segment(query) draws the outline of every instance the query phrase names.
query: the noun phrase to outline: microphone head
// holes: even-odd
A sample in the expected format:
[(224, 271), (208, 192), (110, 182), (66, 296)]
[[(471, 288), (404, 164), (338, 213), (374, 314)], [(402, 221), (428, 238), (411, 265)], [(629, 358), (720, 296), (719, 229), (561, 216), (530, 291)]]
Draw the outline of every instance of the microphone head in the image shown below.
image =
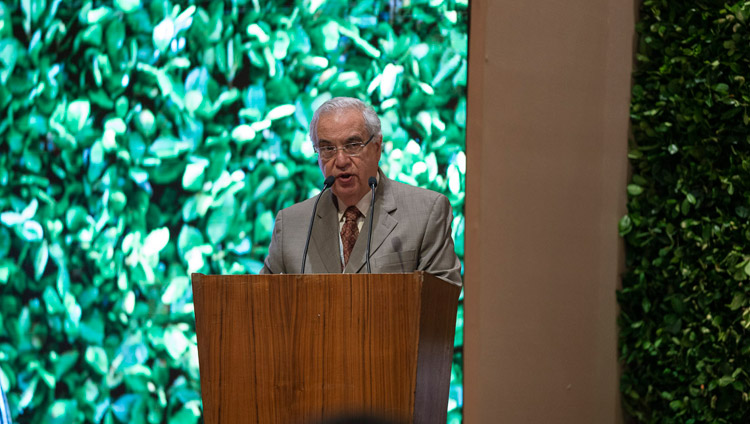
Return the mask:
[(329, 187), (333, 185), (335, 180), (335, 176), (331, 175), (327, 176), (324, 181), (324, 186), (325, 188)]
[(377, 181), (376, 177), (373, 176), (368, 179), (368, 185), (372, 188), (374, 189), (377, 185)]

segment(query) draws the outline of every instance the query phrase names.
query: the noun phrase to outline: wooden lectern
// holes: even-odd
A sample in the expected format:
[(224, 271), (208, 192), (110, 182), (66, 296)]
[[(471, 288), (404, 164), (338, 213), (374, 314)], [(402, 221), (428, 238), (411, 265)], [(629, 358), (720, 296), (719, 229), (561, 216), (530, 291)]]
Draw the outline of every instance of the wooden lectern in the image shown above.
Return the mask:
[(317, 424), (345, 414), (363, 414), (383, 417), (398, 423), (445, 423), (448, 398), (457, 306), (461, 287), (423, 272), (409, 274), (192, 275), (204, 419), (205, 424), (270, 423), (288, 424), (307, 423)]

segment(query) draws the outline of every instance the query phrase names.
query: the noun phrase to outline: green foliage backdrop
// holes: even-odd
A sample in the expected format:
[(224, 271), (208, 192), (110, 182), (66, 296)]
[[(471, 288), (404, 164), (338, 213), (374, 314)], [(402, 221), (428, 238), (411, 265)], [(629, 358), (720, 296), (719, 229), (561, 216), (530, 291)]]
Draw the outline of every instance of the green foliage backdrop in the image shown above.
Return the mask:
[(628, 188), (628, 213), (619, 224), (626, 243), (627, 270), (619, 297), (621, 312), (620, 354), (624, 368), (621, 384), (625, 409), (639, 423), (750, 423), (750, 294), (748, 287), (750, 272), (750, 115), (750, 86), (746, 80), (750, 63), (750, 2), (644, 0), (637, 29), (639, 39), (631, 109), (633, 141), (629, 154), (633, 175)]
[[(467, 27), (467, 0), (259, 1), (19, 0), (0, 2), (0, 356), (0, 383), (8, 392), (14, 418), (20, 423), (194, 423), (200, 420), (199, 380), (189, 273), (257, 273), (267, 251), (274, 215), (279, 209), (317, 193), (322, 178), (305, 131), (314, 108), (331, 96), (348, 95), (372, 102), (384, 121), (384, 171), (393, 178), (448, 194), (455, 210), (454, 235), (459, 256), (463, 257)], [(460, 309), (449, 420), (460, 422), (462, 317)]]

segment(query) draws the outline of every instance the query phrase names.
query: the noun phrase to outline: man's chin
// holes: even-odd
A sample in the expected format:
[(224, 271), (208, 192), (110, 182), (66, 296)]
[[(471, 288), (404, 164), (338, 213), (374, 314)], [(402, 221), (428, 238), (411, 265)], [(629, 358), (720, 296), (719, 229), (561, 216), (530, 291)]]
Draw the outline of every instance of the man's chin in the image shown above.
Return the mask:
[(334, 183), (332, 191), (338, 200), (348, 206), (356, 205), (359, 201), (363, 195), (357, 195), (359, 194), (355, 187), (338, 188)]

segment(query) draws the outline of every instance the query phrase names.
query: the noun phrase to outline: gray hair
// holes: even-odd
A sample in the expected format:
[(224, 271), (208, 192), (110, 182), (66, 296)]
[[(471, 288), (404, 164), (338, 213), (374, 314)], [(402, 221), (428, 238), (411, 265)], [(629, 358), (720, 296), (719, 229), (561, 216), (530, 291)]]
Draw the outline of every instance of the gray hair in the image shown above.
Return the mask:
[(337, 112), (349, 109), (354, 109), (358, 110), (362, 113), (366, 129), (370, 135), (378, 136), (381, 132), (381, 121), (372, 107), (358, 99), (349, 97), (336, 97), (326, 101), (315, 111), (310, 123), (309, 134), (310, 138), (313, 142), (313, 144), (317, 144), (317, 127), (321, 115), (333, 112)]

